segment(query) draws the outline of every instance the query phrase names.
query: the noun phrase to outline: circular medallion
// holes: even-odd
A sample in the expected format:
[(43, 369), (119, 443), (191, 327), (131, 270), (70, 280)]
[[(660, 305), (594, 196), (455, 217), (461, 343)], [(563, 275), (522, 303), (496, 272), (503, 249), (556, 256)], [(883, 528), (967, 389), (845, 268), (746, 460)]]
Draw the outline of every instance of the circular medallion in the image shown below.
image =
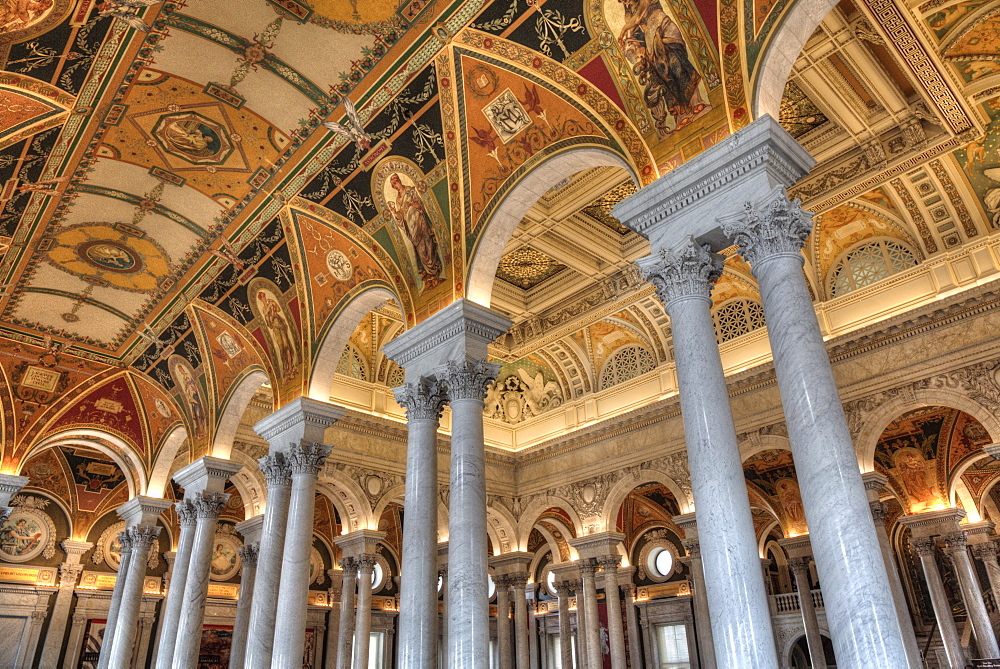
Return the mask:
[(351, 278), (353, 270), (352, 264), (345, 254), (341, 250), (334, 249), (329, 252), (326, 257), (326, 264), (333, 278), (339, 281), (346, 281)]
[(30, 561), (47, 551), (54, 542), (55, 528), (50, 518), (43, 512), (37, 509), (15, 507), (7, 520), (0, 529), (0, 557), (5, 561), (18, 563)]
[(213, 552), (210, 564), (212, 580), (227, 581), (237, 574), (241, 564), (241, 560), (238, 550), (240, 545), (235, 537), (231, 534), (216, 533), (213, 543)]
[(134, 273), (142, 269), (142, 261), (138, 254), (127, 246), (118, 242), (106, 240), (84, 242), (77, 249), (78, 254), (84, 261), (100, 270), (124, 274)]

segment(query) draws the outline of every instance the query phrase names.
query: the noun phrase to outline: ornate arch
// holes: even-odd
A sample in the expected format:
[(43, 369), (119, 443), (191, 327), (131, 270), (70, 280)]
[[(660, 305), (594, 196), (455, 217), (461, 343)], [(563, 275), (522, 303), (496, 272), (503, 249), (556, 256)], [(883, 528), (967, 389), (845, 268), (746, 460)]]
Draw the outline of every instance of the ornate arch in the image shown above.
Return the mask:
[(650, 483), (658, 483), (668, 488), (673, 495), (679, 506), (681, 513), (686, 513), (693, 510), (693, 501), (675, 479), (666, 472), (655, 469), (642, 469), (636, 474), (630, 474), (618, 480), (608, 493), (601, 515), (602, 528), (613, 532), (618, 513), (627, 496), (638, 486)]
[[(583, 524), (577, 513), (568, 500), (555, 496), (545, 495), (531, 501), (527, 507), (521, 512), (517, 526), (517, 546), (516, 550), (523, 551), (527, 550), (528, 540), (531, 530), (537, 527), (538, 521), (546, 510), (555, 507), (565, 512), (572, 522), (572, 536), (579, 536), (583, 535)], [(558, 551), (554, 554), (558, 555)]]

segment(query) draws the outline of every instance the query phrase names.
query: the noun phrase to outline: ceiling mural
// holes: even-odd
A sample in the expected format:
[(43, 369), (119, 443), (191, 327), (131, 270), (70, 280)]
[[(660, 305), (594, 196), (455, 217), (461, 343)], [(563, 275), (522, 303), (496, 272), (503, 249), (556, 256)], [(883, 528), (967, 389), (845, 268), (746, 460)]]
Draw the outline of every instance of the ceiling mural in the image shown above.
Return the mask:
[(743, 462), (744, 475), (750, 488), (762, 496), (769, 506), (778, 513), (785, 536), (792, 536), (808, 533), (805, 516), (791, 452), (786, 450), (771, 449), (759, 452)]

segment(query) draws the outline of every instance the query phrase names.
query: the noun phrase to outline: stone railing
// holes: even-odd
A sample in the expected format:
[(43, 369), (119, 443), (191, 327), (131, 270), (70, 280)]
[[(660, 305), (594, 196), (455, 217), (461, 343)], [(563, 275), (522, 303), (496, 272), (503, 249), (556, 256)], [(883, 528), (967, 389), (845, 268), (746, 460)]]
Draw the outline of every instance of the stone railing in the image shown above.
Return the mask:
[[(769, 596), (769, 602), (772, 615), (779, 615), (796, 612), (800, 611), (800, 607), (798, 593), (794, 592), (790, 593), (785, 593)], [(819, 609), (825, 608), (822, 593), (820, 589), (816, 589), (811, 591), (814, 608)]]

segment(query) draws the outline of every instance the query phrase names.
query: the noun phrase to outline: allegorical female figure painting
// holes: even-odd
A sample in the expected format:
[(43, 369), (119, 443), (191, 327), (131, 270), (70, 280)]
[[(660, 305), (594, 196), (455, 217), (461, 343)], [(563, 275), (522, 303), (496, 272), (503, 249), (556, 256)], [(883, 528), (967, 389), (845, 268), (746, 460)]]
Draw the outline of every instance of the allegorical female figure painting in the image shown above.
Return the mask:
[(297, 343), (296, 326), (288, 309), (279, 299), (280, 290), (273, 283), (264, 279), (253, 279), (248, 286), (248, 293), (253, 311), (262, 322), (264, 334), (272, 350), (272, 361), (275, 365), (277, 374), (281, 380), (286, 381), (294, 377), (296, 373), (299, 359), (299, 352)]
[(702, 97), (699, 88), (702, 78), (690, 61), (681, 32), (677, 25), (664, 11), (659, 0), (620, 0), (625, 10), (625, 24), (619, 34), (619, 41), (644, 92), (644, 100), (653, 115), (658, 134), (662, 137), (688, 124), (697, 115), (709, 107)]
[(439, 285), (442, 280), (440, 276), (443, 264), (438, 249), (438, 243), (422, 198), (415, 185), (404, 183), (399, 171), (389, 175), (389, 185), (395, 192), (395, 198), (386, 197), (386, 201), (390, 212), (407, 239), (412, 244), (417, 263), (417, 269), (426, 289)]

